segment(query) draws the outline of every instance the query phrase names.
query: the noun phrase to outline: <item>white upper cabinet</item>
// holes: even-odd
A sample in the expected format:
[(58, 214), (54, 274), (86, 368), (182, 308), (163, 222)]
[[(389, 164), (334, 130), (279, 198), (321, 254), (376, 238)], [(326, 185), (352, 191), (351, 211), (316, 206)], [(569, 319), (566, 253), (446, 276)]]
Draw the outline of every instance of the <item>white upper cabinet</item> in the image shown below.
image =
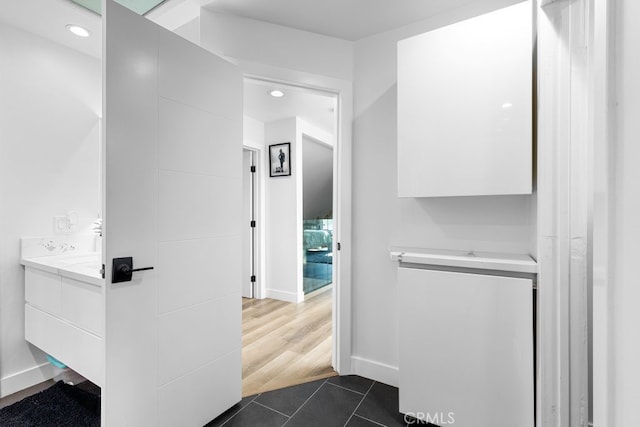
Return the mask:
[(424, 197), (531, 194), (532, 190), (532, 4), (528, 1), (400, 41), (398, 45), (398, 197)]

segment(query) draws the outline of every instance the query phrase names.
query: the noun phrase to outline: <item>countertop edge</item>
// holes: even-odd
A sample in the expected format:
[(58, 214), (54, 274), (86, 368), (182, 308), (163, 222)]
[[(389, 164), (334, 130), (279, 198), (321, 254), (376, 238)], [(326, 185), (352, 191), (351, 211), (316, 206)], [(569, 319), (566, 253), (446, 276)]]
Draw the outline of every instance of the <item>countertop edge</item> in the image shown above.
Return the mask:
[(87, 283), (99, 287), (103, 287), (105, 283), (105, 279), (89, 275), (75, 271), (71, 268), (57, 267), (35, 261), (44, 257), (38, 257), (33, 259), (20, 259), (20, 265), (54, 274), (70, 279)]
[(403, 251), (397, 250), (392, 250), (389, 252), (391, 260), (403, 263), (408, 263), (471, 269), (493, 270), (511, 272), (536, 274), (538, 272), (537, 263), (530, 255), (518, 254), (505, 254), (505, 258), (501, 258), (497, 256), (486, 257), (480, 253), (472, 255), (456, 255), (436, 253)]

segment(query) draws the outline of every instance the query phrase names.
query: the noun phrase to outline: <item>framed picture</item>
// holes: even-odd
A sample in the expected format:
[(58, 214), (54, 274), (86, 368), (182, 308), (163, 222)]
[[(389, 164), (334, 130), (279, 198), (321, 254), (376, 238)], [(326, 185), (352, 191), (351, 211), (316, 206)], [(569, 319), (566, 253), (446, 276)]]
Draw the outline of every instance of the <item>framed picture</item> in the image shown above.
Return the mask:
[(269, 155), (270, 173), (270, 177), (289, 176), (291, 175), (290, 146), (290, 142), (269, 145)]

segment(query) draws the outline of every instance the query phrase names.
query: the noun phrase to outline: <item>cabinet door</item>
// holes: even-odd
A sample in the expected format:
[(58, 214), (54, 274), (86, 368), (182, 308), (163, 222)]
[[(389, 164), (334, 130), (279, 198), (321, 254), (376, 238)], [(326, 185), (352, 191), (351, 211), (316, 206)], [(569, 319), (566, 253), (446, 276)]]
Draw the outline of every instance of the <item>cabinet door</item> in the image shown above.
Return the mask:
[(399, 268), (398, 275), (400, 306), (400, 325), (399, 384), (400, 412), (407, 414), (423, 414), (423, 418), (437, 425), (454, 425), (460, 427), (533, 427), (534, 414), (533, 321), (532, 280), (526, 279), (404, 268)]
[(31, 305), (54, 315), (61, 316), (61, 278), (59, 275), (33, 268), (25, 267), (25, 301)]
[(532, 6), (529, 1), (519, 4), (398, 42), (398, 197), (421, 197), (532, 194)]

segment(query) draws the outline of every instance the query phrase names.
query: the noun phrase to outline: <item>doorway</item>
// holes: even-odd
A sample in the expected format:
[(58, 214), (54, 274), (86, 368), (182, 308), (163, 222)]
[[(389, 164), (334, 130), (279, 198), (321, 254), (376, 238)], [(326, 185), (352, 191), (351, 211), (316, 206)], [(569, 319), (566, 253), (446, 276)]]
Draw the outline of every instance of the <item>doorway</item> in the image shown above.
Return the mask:
[[(337, 94), (253, 78), (245, 78), (244, 111), (244, 220), (246, 227), (244, 232), (243, 325), (243, 394), (253, 394), (334, 375), (335, 329), (334, 319), (336, 271), (333, 267), (334, 244), (334, 163), (338, 160), (334, 147), (337, 142)], [(252, 164), (254, 172), (249, 174)]]
[(303, 291), (306, 299), (315, 292), (323, 291), (333, 283), (333, 145), (313, 138), (303, 134), (302, 140), (303, 160)]

